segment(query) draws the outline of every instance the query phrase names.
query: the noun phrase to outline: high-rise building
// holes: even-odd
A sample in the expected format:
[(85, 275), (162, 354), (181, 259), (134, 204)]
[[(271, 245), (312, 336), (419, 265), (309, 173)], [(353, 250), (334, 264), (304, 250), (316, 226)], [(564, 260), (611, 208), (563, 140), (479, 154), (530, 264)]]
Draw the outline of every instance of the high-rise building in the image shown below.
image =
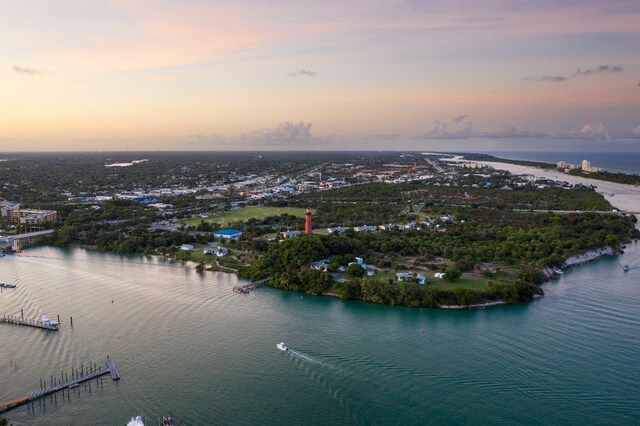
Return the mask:
[(582, 161), (581, 166), (582, 170), (586, 172), (587, 172), (591, 171), (590, 162), (586, 159)]
[(312, 234), (312, 225), (311, 212), (309, 208), (307, 208), (306, 213), (305, 230), (305, 234)]

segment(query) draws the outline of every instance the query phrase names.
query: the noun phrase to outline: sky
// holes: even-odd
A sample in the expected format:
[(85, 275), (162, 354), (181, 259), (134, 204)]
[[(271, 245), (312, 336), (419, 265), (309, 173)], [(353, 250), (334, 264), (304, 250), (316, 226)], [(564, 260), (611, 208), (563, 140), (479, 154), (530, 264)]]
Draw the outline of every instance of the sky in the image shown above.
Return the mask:
[(111, 150), (491, 150), (640, 151), (640, 1), (476, 0), (421, 1), (405, 0), (294, 0), (153, 0), (21, 0), (0, 2), (0, 151)]

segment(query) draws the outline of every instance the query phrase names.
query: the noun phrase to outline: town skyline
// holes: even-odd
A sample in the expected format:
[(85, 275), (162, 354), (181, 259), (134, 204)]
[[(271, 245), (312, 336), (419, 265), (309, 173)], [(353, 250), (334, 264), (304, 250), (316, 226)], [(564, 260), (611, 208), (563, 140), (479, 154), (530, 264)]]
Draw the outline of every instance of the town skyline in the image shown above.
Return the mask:
[(13, 4), (0, 18), (0, 35), (11, 42), (0, 47), (0, 85), (5, 101), (0, 109), (0, 151), (189, 150), (439, 150), (448, 151), (503, 150), (637, 151), (640, 144), (640, 27), (640, 4), (623, 0), (598, 4), (582, 2), (484, 2), (482, 8), (473, 2), (322, 2), (235, 2), (231, 5), (191, 0), (184, 2), (102, 2), (98, 5), (73, 0), (62, 4), (35, 1)]

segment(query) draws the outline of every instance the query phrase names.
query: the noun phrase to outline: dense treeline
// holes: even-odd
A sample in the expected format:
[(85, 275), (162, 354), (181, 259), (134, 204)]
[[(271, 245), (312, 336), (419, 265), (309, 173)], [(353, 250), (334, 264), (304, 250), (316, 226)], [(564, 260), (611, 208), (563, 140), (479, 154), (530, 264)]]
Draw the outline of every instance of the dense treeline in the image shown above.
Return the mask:
[[(498, 299), (513, 302), (529, 299), (539, 291), (537, 286), (541, 281), (540, 268), (547, 266), (560, 266), (570, 256), (607, 245), (614, 247), (639, 234), (633, 227), (633, 219), (615, 215), (587, 214), (573, 215), (529, 214), (521, 213), (531, 225), (526, 227), (504, 226), (487, 226), (471, 223), (453, 225), (445, 232), (398, 231), (365, 233), (347, 232), (343, 235), (305, 236), (270, 245), (267, 251), (251, 266), (241, 271), (241, 275), (256, 280), (270, 276), (275, 287), (320, 294), (330, 291), (344, 298), (357, 299), (379, 303), (399, 304), (411, 306), (435, 306), (439, 304), (469, 304)], [(310, 269), (304, 265), (327, 257), (344, 259), (353, 255), (364, 256), (366, 261), (384, 267), (393, 267), (392, 258), (399, 256), (417, 256), (426, 261), (440, 256), (470, 269), (483, 262), (508, 265), (520, 270), (519, 279), (512, 284), (494, 283), (481, 290), (457, 289), (447, 291), (406, 283), (387, 282), (368, 279), (354, 279), (346, 283), (332, 283), (328, 274)]]
[(613, 182), (634, 185), (640, 184), (640, 176), (637, 174), (633, 174), (617, 173), (605, 171), (585, 173), (580, 170), (571, 170), (568, 174), (594, 179)]

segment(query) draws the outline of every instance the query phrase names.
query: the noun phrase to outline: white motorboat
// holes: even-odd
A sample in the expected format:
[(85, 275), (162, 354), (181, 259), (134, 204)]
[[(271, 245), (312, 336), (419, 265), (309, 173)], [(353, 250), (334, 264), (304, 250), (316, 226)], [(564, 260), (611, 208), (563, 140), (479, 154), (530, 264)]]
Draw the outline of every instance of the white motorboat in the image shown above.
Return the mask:
[(144, 423), (142, 417), (138, 415), (130, 420), (127, 424), (127, 426), (144, 426)]
[(41, 324), (48, 326), (55, 327), (59, 327), (59, 322), (51, 319), (41, 310), (40, 309), (41, 319)]
[(285, 352), (289, 351), (289, 348), (282, 342), (276, 344), (277, 348), (277, 349)]

